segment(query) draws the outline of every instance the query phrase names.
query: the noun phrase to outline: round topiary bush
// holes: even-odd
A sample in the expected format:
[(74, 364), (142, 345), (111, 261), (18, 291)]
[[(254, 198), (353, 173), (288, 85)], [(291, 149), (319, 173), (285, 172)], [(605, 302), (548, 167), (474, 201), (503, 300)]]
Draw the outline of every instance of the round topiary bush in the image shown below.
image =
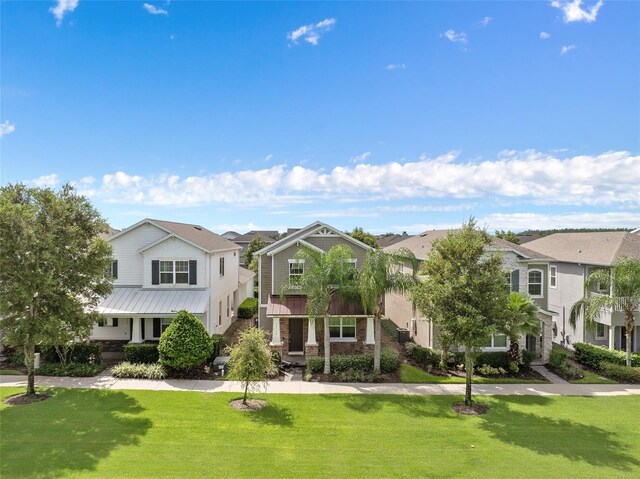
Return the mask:
[(188, 369), (203, 364), (211, 354), (213, 350), (213, 343), (202, 322), (195, 316), (183, 310), (178, 312), (167, 329), (162, 335), (158, 346), (159, 362), (164, 365), (176, 369)]

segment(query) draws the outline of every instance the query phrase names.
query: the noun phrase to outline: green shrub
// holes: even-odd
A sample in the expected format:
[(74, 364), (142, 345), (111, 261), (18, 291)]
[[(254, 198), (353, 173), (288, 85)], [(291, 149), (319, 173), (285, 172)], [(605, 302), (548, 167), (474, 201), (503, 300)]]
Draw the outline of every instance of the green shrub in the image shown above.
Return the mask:
[[(99, 342), (93, 342), (89, 343), (75, 343), (69, 348), (68, 357), (68, 363), (85, 364), (101, 364), (102, 360), (101, 356), (102, 356), (103, 345)], [(60, 358), (54, 347), (44, 347), (41, 352), (43, 360), (48, 363), (60, 363)]]
[(211, 357), (212, 357), (212, 362), (216, 357), (220, 356), (221, 349), (223, 337), (223, 335), (219, 334), (213, 334), (211, 338), (212, 338), (213, 350)]
[(104, 370), (104, 366), (100, 364), (72, 363), (67, 363), (66, 365), (59, 363), (48, 363), (35, 370), (35, 375), (50, 376), (88, 377), (95, 376)]
[(548, 364), (553, 368), (560, 368), (566, 361), (568, 357), (568, 353), (562, 349), (558, 347), (553, 347), (551, 352), (549, 356)]
[(112, 376), (119, 378), (129, 378), (152, 379), (163, 379), (167, 376), (166, 371), (163, 365), (156, 363), (148, 364), (150, 363), (138, 363), (122, 362), (112, 368)]
[(601, 363), (602, 374), (607, 377), (623, 383), (640, 383), (640, 367), (629, 367), (617, 364), (603, 362), (605, 363)]
[(143, 364), (157, 363), (159, 359), (158, 344), (154, 343), (143, 343), (141, 344), (126, 344), (124, 347), (125, 360), (130, 363), (145, 363)]
[(501, 367), (496, 368), (486, 364), (484, 364), (476, 369), (476, 372), (484, 376), (500, 376), (506, 374), (506, 370)]
[(530, 369), (532, 363), (535, 358), (535, 353), (532, 352), (527, 350), (523, 350), (522, 353), (522, 364), (526, 369)]
[(433, 368), (438, 367), (440, 359), (440, 354), (436, 352), (431, 349), (420, 346), (414, 343), (408, 343), (405, 344), (406, 351), (408, 356), (416, 362), (416, 363), (424, 368)]
[(250, 319), (256, 316), (258, 312), (258, 298), (247, 298), (239, 305), (237, 316), (242, 319)]
[(576, 379), (580, 379), (584, 377), (584, 372), (582, 368), (577, 364), (571, 361), (567, 360), (558, 368), (553, 370), (565, 379), (570, 380)]
[[(335, 355), (331, 356), (331, 372), (336, 374), (348, 371), (360, 371), (364, 373), (368, 373), (373, 371), (374, 357), (371, 355), (357, 354), (359, 355)], [(389, 373), (394, 371), (398, 368), (399, 356), (398, 351), (390, 348), (384, 348), (381, 352), (381, 373)], [(324, 369), (324, 358), (319, 356), (308, 356), (306, 359), (306, 373), (321, 373)]]
[(348, 370), (337, 374), (339, 380), (344, 382), (377, 383), (382, 381), (382, 375), (371, 372), (366, 372), (359, 370), (350, 369)]
[(490, 366), (494, 368), (502, 368), (508, 371), (509, 367), (510, 360), (508, 352), (481, 352), (476, 355), (475, 364), (486, 365)]
[(162, 335), (158, 347), (160, 363), (171, 368), (182, 370), (187, 369), (203, 364), (210, 356), (213, 350), (212, 341), (203, 324), (197, 317), (183, 310), (177, 313), (169, 326)]
[(282, 357), (280, 353), (276, 351), (273, 351), (271, 354), (273, 364), (277, 367), (280, 366), (280, 365), (282, 361)]
[(24, 362), (25, 358), (24, 353), (21, 349), (17, 349), (10, 355), (9, 359), (9, 363), (12, 365), (20, 366), (24, 366)]
[[(575, 360), (584, 365), (596, 369), (600, 369), (603, 362), (625, 366), (626, 364), (626, 351), (609, 350), (608, 348), (585, 343), (574, 343), (573, 346), (575, 352), (574, 356)], [(632, 367), (640, 367), (640, 353), (632, 353)]]

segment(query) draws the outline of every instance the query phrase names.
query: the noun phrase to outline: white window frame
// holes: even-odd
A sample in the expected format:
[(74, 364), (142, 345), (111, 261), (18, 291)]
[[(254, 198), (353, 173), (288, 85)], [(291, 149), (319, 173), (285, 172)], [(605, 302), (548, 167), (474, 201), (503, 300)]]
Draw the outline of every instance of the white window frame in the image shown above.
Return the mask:
[(230, 316), (230, 297), (231, 296), (227, 295), (226, 302), (226, 317), (229, 318)]
[(513, 292), (512, 276), (513, 270), (505, 270), (505, 276), (507, 280), (508, 288), (509, 293)]
[[(304, 263), (305, 263), (304, 259), (289, 259), (288, 262), (288, 275), (290, 285), (290, 289), (300, 289), (299, 285), (292, 284), (292, 278), (297, 277), (297, 278), (301, 277), (304, 273)], [(291, 271), (292, 265), (302, 265), (302, 273), (292, 273)]]
[(403, 262), (399, 262), (398, 265), (398, 273), (403, 274), (404, 274), (404, 264)]
[(162, 318), (160, 318), (160, 335), (162, 335), (172, 322), (172, 318), (164, 317)]
[[(190, 275), (189, 260), (179, 259), (181, 260), (159, 260), (159, 285), (190, 285)], [(182, 263), (186, 263), (186, 271), (177, 271), (177, 264), (178, 262)], [(163, 263), (171, 263), (171, 271), (162, 271)], [(186, 282), (177, 282), (178, 274), (186, 274)], [(163, 281), (163, 274), (171, 274), (172, 282)]]
[[(595, 339), (600, 340), (602, 340), (607, 339), (608, 335), (607, 334), (607, 327), (608, 326), (603, 323), (596, 322), (596, 324)], [(598, 335), (598, 327), (602, 325), (602, 335)]]
[[(482, 346), (482, 350), (485, 351), (497, 351), (508, 350), (510, 346), (510, 342), (508, 337), (506, 334), (500, 333), (495, 333), (491, 335), (491, 342), (490, 346)], [(505, 336), (505, 345), (503, 346), (496, 346), (495, 343), (495, 337), (498, 336)]]
[[(330, 342), (357, 342), (357, 318), (349, 317), (333, 317), (329, 319), (330, 328), (331, 330), (331, 322), (336, 320), (340, 321), (339, 327), (340, 335), (339, 337), (330, 337)], [(344, 337), (344, 327), (354, 328), (354, 337)], [(345, 325), (344, 322), (346, 320), (353, 321), (354, 324)], [(336, 327), (335, 325), (332, 327)]]
[(118, 321), (118, 318), (104, 318), (104, 317), (99, 320), (98, 321), (98, 327), (118, 327), (114, 325), (114, 320)]
[(550, 266), (549, 285), (550, 288), (557, 289), (557, 266)]
[[(544, 298), (544, 271), (541, 269), (535, 268), (533, 269), (529, 269), (527, 273), (527, 291), (532, 298)], [(530, 278), (532, 272), (540, 272), (540, 283), (531, 283)], [(532, 284), (535, 285), (540, 285), (540, 294), (538, 295), (531, 293), (530, 288)]]
[(218, 322), (218, 326), (221, 326), (222, 322), (222, 300), (220, 300), (219, 303), (219, 307)]
[(224, 277), (225, 273), (225, 260), (224, 256), (223, 256), (219, 258), (219, 275), (220, 277)]

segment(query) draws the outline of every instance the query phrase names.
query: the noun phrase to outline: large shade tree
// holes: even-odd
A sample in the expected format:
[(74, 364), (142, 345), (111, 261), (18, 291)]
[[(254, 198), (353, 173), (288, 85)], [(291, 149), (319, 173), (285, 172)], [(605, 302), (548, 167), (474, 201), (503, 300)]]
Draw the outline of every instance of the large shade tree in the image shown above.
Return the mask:
[(35, 394), (34, 375), (34, 353), (37, 345), (57, 345), (61, 341), (88, 336), (96, 319), (92, 311), (101, 297), (112, 291), (108, 273), (111, 262), (111, 247), (99, 234), (107, 231), (108, 225), (85, 197), (77, 194), (71, 186), (66, 185), (58, 192), (48, 188), (30, 188), (21, 184), (0, 187), (0, 319), (0, 325), (6, 344), (23, 350), (28, 374), (27, 395)]
[(509, 358), (510, 356), (510, 368), (517, 373), (520, 360), (519, 338), (526, 334), (539, 334), (541, 328), (538, 313), (539, 308), (535, 305), (529, 296), (518, 292), (511, 292), (509, 298), (508, 305), (503, 325), (502, 330), (508, 337), (510, 341)]
[[(640, 311), (640, 258), (634, 257), (625, 257), (618, 260), (611, 269), (599, 269), (589, 274), (585, 282), (585, 296), (573, 305), (570, 313), (569, 322), (575, 329), (578, 317), (583, 316), (587, 328), (594, 329), (596, 321), (604, 307), (624, 314), (626, 342), (626, 363), (629, 368), (632, 364), (631, 359), (632, 345), (631, 336), (634, 326), (634, 312)], [(611, 294), (594, 294), (590, 291), (598, 284), (610, 289)]]
[(414, 290), (414, 300), (419, 310), (427, 317), (432, 319), (441, 331), (444, 330), (452, 341), (464, 347), (465, 351), (466, 386), (465, 405), (472, 406), (472, 389), (471, 385), (475, 356), (491, 334), (501, 328), (508, 302), (508, 293), (500, 254), (485, 254), (484, 248), (490, 244), (491, 238), (485, 231), (477, 229), (475, 220), (471, 219), (458, 230), (450, 233), (447, 237), (435, 241), (423, 267), (425, 278)]
[[(418, 262), (415, 256), (410, 250), (404, 248), (392, 253), (387, 253), (378, 249), (371, 250), (367, 252), (362, 268), (358, 275), (358, 288), (362, 304), (366, 313), (374, 313), (374, 373), (380, 373), (381, 345), (381, 321), (384, 310), (385, 294), (392, 292), (397, 292), (403, 294), (410, 292), (418, 283)], [(403, 273), (405, 264), (411, 271), (407, 273)], [(402, 264), (403, 268), (398, 267)]]
[(330, 374), (330, 332), (329, 328), (330, 310), (332, 300), (335, 296), (341, 301), (349, 301), (357, 298), (357, 291), (356, 272), (352, 261), (354, 257), (352, 249), (348, 245), (340, 244), (332, 247), (327, 253), (302, 244), (295, 257), (297, 261), (304, 263), (303, 272), (299, 277), (286, 280), (282, 285), (280, 293), (282, 300), (288, 292), (295, 291), (306, 295), (306, 307), (309, 318), (323, 318), (324, 330), (324, 374)]

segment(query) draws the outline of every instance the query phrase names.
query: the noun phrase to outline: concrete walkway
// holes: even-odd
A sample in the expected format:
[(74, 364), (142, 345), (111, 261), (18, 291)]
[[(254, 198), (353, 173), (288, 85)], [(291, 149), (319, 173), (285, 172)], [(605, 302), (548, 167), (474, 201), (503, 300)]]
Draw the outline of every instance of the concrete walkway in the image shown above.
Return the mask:
[[(238, 381), (184, 380), (153, 380), (119, 379), (105, 375), (87, 378), (49, 377), (36, 376), (36, 387), (87, 388), (121, 390), (195, 391), (214, 393), (219, 392), (243, 392), (241, 385)], [(376, 384), (354, 383), (289, 382), (269, 382), (266, 393), (300, 394), (402, 394), (425, 395), (464, 395), (465, 384), (406, 384), (394, 383)], [(548, 395), (593, 396), (640, 395), (640, 385), (610, 384), (474, 384), (473, 393), (479, 395)], [(0, 386), (11, 386), (26, 387), (26, 376), (0, 376)]]
[(545, 366), (539, 365), (532, 365), (532, 369), (540, 374), (549, 381), (554, 384), (570, 384), (570, 383), (557, 375), (548, 370)]

